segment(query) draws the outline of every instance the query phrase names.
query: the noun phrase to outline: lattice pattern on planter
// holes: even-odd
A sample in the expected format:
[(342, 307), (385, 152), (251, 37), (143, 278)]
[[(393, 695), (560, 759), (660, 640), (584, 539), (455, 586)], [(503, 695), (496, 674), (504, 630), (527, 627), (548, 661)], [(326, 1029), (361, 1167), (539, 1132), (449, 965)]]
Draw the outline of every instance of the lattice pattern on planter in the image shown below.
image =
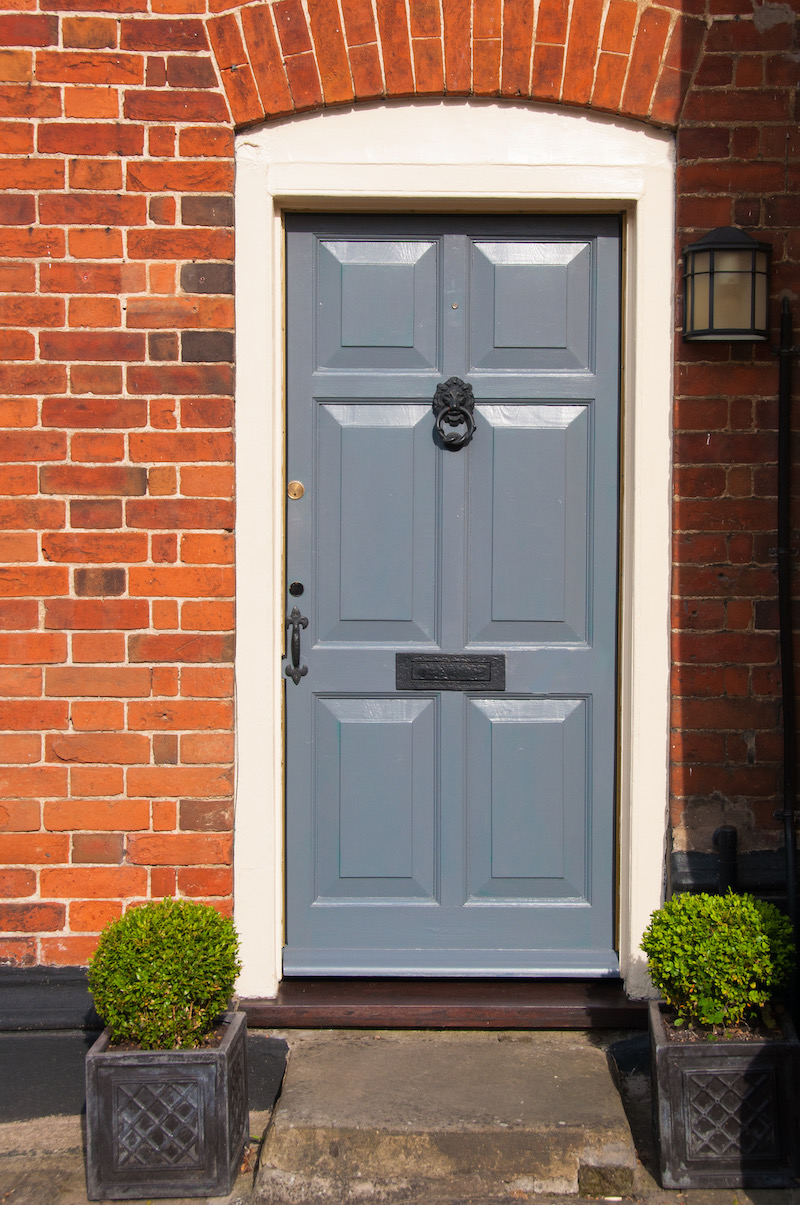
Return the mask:
[(201, 1100), (201, 1084), (195, 1081), (141, 1084), (140, 1083), (117, 1084), (115, 1094), (115, 1116), (117, 1127), (116, 1165), (118, 1169), (140, 1166), (150, 1169), (161, 1167), (195, 1168), (200, 1166), (203, 1143)]
[(690, 1158), (702, 1158), (710, 1156), (738, 1158), (756, 1156), (763, 1158), (777, 1156), (776, 1129), (774, 1114), (775, 1084), (772, 1069), (759, 1070), (705, 1071), (684, 1071), (684, 1088), (687, 1105), (687, 1151)]
[(246, 1067), (246, 1043), (242, 1042), (233, 1054), (229, 1070), (229, 1086), (228, 1091), (229, 1113), (228, 1131), (229, 1158), (233, 1158), (240, 1143), (242, 1134), (247, 1132), (248, 1098)]

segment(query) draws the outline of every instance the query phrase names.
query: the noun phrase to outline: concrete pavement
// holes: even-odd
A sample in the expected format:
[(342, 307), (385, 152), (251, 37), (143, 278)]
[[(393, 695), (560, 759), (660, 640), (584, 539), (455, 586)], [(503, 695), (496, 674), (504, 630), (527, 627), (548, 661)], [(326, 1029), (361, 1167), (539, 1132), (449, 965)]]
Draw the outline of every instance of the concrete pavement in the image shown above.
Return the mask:
[[(406, 1205), (487, 1205), (533, 1200), (539, 1205), (577, 1205), (584, 1200), (637, 1201), (647, 1205), (800, 1205), (800, 1190), (663, 1192), (655, 1181), (646, 1035), (634, 1033), (539, 1031), (485, 1032), (338, 1031), (251, 1032), (250, 1037), (252, 1145), (231, 1196), (207, 1199), (217, 1205), (364, 1204), (391, 1202)], [(86, 1205), (82, 1123), (84, 1034), (0, 1034), (0, 1205)], [(272, 1111), (286, 1049), (289, 1069), (277, 1110)]]

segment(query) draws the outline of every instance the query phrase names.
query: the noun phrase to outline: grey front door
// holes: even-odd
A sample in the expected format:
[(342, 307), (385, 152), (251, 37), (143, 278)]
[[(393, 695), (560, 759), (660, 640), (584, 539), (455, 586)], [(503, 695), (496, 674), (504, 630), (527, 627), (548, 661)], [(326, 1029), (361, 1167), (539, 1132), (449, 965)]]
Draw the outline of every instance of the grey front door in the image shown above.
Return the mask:
[[(619, 222), (613, 217), (296, 216), (287, 218), (288, 462), (287, 520), (287, 614), (297, 608), (287, 651), (286, 706), (286, 975), (615, 975), (615, 790), (619, 391)], [(454, 450), (437, 433), (432, 404), (437, 385), (456, 376), (473, 389), (475, 433), (470, 442)], [(445, 436), (467, 434), (466, 421), (441, 427)]]

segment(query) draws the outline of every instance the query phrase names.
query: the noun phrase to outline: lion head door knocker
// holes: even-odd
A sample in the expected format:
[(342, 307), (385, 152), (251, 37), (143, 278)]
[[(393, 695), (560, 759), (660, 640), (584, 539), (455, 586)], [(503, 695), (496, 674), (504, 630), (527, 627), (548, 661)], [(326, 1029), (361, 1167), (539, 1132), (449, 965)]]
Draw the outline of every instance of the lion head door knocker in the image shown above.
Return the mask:
[(464, 447), (471, 441), (476, 429), (473, 413), (475, 404), (472, 386), (457, 377), (452, 377), (437, 386), (432, 406), (436, 428), (446, 449), (455, 451)]

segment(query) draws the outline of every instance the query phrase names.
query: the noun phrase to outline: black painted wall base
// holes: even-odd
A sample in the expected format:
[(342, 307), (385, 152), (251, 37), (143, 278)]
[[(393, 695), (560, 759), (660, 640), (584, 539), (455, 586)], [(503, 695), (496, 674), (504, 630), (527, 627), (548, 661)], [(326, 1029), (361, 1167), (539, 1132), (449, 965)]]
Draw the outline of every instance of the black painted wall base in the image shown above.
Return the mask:
[(0, 1031), (62, 1030), (67, 1029), (102, 1029), (102, 1023), (95, 1010), (87, 984), (87, 971), (80, 967), (42, 967), (22, 968), (0, 967)]
[[(786, 899), (784, 853), (782, 848), (777, 850), (762, 850), (740, 853), (737, 858), (738, 890), (751, 893), (760, 898), (772, 901), (783, 908)], [(719, 889), (719, 858), (717, 853), (692, 852), (673, 852), (669, 860), (668, 894), (672, 895), (682, 892), (701, 892), (716, 893)]]

